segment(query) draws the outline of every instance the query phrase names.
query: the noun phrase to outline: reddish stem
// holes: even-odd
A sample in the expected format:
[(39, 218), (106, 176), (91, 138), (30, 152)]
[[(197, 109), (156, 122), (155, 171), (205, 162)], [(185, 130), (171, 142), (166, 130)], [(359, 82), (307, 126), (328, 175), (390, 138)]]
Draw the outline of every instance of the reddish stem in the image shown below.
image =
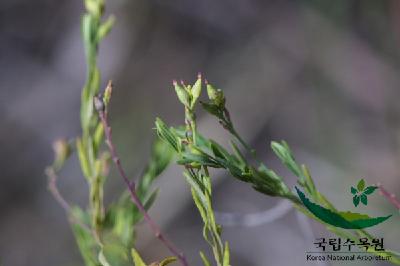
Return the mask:
[(400, 201), (396, 198), (395, 194), (388, 192), (379, 182), (377, 185), (380, 191), (380, 194), (384, 196), (387, 200), (399, 210), (400, 210)]
[(110, 151), (113, 160), (115, 164), (120, 175), (124, 181), (130, 193), (132, 201), (136, 206), (142, 214), (144, 219), (147, 223), (154, 234), (169, 250), (173, 254), (178, 258), (183, 266), (188, 266), (187, 261), (183, 253), (178, 250), (172, 242), (165, 237), (158, 226), (151, 218), (144, 207), (137, 194), (135, 188), (136, 185), (134, 181), (129, 181), (124, 169), (123, 168), (120, 160), (117, 154), (116, 149), (112, 141), (112, 132), (111, 128), (108, 123), (107, 118), (106, 111), (104, 105), (99, 97), (95, 97), (95, 104), (102, 124), (105, 132), (106, 143)]

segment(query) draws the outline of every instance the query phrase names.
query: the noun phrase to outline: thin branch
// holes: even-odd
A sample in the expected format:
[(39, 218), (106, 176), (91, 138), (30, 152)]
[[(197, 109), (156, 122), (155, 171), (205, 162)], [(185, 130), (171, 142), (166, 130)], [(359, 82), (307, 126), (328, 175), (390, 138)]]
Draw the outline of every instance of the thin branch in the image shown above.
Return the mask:
[(152, 219), (147, 212), (139, 198), (136, 192), (135, 187), (136, 185), (134, 181), (130, 181), (125, 172), (123, 168), (120, 160), (117, 154), (116, 149), (112, 141), (112, 132), (111, 128), (108, 123), (107, 118), (106, 109), (103, 100), (96, 96), (94, 100), (95, 107), (98, 112), (99, 116), (105, 132), (106, 143), (110, 151), (113, 160), (116, 166), (119, 173), (127, 187), (130, 193), (132, 201), (138, 209), (142, 214), (144, 219), (147, 223), (154, 234), (169, 250), (173, 254), (178, 258), (183, 266), (188, 266), (187, 260), (183, 253), (178, 250), (172, 242), (165, 237), (156, 223)]
[(395, 206), (396, 209), (400, 210), (400, 201), (396, 198), (395, 194), (389, 192), (383, 187), (381, 183), (378, 183), (377, 185), (380, 191), (380, 194), (386, 198), (391, 204)]
[(52, 167), (47, 167), (49, 168), (46, 168), (45, 172), (49, 179), (48, 182), (48, 188), (51, 193), (55, 199), (62, 207), (69, 216), (70, 220), (74, 223), (80, 225), (82, 228), (92, 234), (92, 230), (85, 224), (81, 221), (75, 217), (73, 215), (72, 208), (70, 205), (61, 194), (57, 186), (57, 181), (58, 177), (55, 171)]
[(272, 208), (265, 211), (255, 213), (243, 214), (237, 213), (215, 212), (215, 216), (218, 223), (225, 226), (234, 226), (251, 227), (258, 226), (273, 222), (281, 218), (285, 215), (292, 209), (292, 205), (290, 201), (286, 200), (281, 200)]

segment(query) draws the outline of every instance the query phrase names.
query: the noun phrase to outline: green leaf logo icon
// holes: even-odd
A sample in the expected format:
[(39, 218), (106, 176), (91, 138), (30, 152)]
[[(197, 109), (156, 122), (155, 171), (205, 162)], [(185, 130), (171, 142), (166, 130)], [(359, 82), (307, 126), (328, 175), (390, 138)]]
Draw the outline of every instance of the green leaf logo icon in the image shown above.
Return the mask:
[[(333, 226), (342, 228), (347, 229), (360, 229), (374, 226), (379, 224), (389, 219), (392, 215), (385, 216), (379, 217), (371, 217), (366, 214), (356, 213), (351, 212), (347, 211), (343, 211), (331, 210), (324, 207), (313, 202), (305, 196), (305, 194), (296, 187), (295, 188), (300, 199), (306, 208), (313, 214), (317, 217), (324, 222)], [(362, 203), (368, 197), (364, 194), (365, 198), (361, 196), (357, 197), (359, 203), (360, 199)]]
[(353, 203), (355, 207), (357, 207), (360, 201), (360, 197), (356, 195), (356, 196), (353, 197)]
[(357, 187), (358, 191), (362, 191), (363, 190), (365, 186), (365, 182), (364, 179), (362, 179), (358, 182)]
[(350, 192), (351, 190), (351, 194), (353, 194), (353, 203), (356, 208), (358, 206), (360, 202), (367, 206), (368, 202), (368, 198), (367, 196), (372, 194), (377, 188), (376, 186), (371, 186), (365, 187), (365, 181), (364, 179), (360, 179), (357, 184), (357, 188), (351, 187)]

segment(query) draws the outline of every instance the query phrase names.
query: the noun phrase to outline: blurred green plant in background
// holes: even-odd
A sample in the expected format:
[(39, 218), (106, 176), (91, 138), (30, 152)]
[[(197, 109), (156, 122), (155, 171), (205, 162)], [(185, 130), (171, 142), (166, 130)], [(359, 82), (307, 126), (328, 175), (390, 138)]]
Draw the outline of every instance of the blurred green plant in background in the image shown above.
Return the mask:
[[(132, 258), (130, 254), (135, 242), (135, 227), (143, 218), (143, 213), (131, 201), (130, 194), (125, 190), (110, 206), (104, 206), (104, 187), (106, 179), (109, 174), (110, 155), (108, 151), (103, 149), (104, 137), (104, 127), (94, 109), (93, 98), (99, 93), (101, 81), (100, 71), (97, 65), (97, 59), (99, 44), (111, 29), (115, 19), (111, 16), (103, 22), (102, 18), (105, 10), (104, 0), (85, 0), (86, 12), (82, 19), (82, 36), (84, 43), (87, 67), (87, 74), (86, 83), (82, 91), (81, 100), (81, 119), (82, 135), (70, 141), (59, 140), (54, 143), (55, 158), (53, 164), (46, 169), (49, 180), (49, 189), (67, 212), (81, 254), (87, 266), (131, 265), (133, 260), (138, 261), (136, 252), (132, 251)], [(56, 184), (58, 174), (65, 162), (75, 151), (78, 155), (83, 175), (86, 179), (89, 189), (88, 206), (84, 208), (69, 204), (61, 195)], [(153, 145), (150, 161), (144, 170), (135, 188), (135, 193), (146, 210), (150, 208), (157, 195), (157, 189), (152, 191), (151, 186), (154, 181), (167, 166), (173, 155), (172, 150), (161, 141), (156, 140)], [(111, 97), (112, 89), (110, 82), (103, 95), (102, 100), (106, 106), (109, 102)], [(166, 265), (173, 259), (166, 259), (159, 264)]]

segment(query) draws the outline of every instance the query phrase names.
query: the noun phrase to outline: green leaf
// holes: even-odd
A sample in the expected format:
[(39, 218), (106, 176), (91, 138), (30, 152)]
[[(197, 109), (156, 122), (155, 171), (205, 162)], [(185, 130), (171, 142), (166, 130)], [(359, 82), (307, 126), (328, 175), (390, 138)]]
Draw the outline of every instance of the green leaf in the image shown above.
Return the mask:
[(360, 197), (356, 195), (353, 197), (353, 203), (355, 207), (357, 207), (360, 201)]
[(302, 171), (305, 178), (305, 185), (311, 195), (315, 195), (317, 190), (315, 186), (315, 184), (312, 178), (309, 170), (307, 166), (306, 165), (302, 165)]
[(234, 152), (234, 153), (238, 159), (238, 160), (242, 165), (246, 165), (248, 164), (245, 158), (241, 152), (237, 145), (234, 141), (231, 141), (230, 143), (232, 148)]
[(94, 106), (93, 103), (93, 99), (95, 95), (95, 94), (99, 92), (101, 79), (100, 78), (100, 71), (96, 66), (92, 68), (94, 69), (93, 70), (90, 81), (91, 87), (90, 86), (91, 91), (91, 95), (89, 99), (91, 108), (92, 110)]
[(199, 154), (187, 153), (187, 152), (183, 154), (182, 159), (178, 160), (177, 163), (180, 164), (189, 164), (196, 163), (203, 166), (207, 166), (216, 168), (220, 168), (221, 167), (216, 161), (204, 154)]
[(225, 244), (224, 253), (223, 262), (223, 266), (229, 266), (230, 264), (230, 258), (229, 245), (227, 241)]
[(103, 141), (104, 130), (103, 125), (102, 123), (99, 123), (96, 127), (93, 137), (93, 145), (95, 150), (93, 151), (96, 153), (98, 153), (100, 147)]
[(98, 257), (99, 261), (102, 266), (111, 266), (110, 264), (107, 260), (103, 252), (103, 248), (99, 253)]
[(87, 80), (81, 96), (81, 108), (80, 112), (81, 118), (81, 124), (84, 134), (90, 134), (89, 130), (91, 129), (93, 123), (93, 119), (97, 119), (97, 117), (93, 115), (94, 113), (93, 98), (98, 91), (100, 86), (100, 74), (99, 70), (95, 65), (95, 59), (93, 53), (94, 53), (93, 48), (87, 48), (87, 62), (89, 69)]
[(85, 45), (86, 55), (88, 56), (89, 51), (93, 38), (93, 29), (94, 21), (93, 23), (94, 17), (89, 14), (85, 14), (82, 18), (82, 30), (83, 40)]
[(111, 30), (115, 22), (115, 18), (114, 16), (110, 16), (103, 24), (101, 24), (98, 30), (98, 36), (97, 34), (98, 41), (102, 40)]
[(174, 154), (175, 154), (169, 143), (159, 138), (157, 138), (153, 143), (151, 156), (149, 162), (145, 168), (143, 172), (144, 172), (138, 183), (137, 188), (137, 192), (140, 199), (143, 200), (147, 193), (150, 187), (154, 181), (166, 168), (169, 164)]
[(365, 181), (366, 180), (362, 179), (358, 182), (357, 187), (358, 191), (360, 191), (360, 192), (364, 190), (365, 185)]
[(145, 209), (148, 210), (149, 210), (151, 206), (152, 206), (156, 199), (158, 194), (159, 189), (157, 189), (153, 191), (145, 202), (144, 205)]
[(175, 151), (179, 152), (180, 150), (179, 140), (172, 130), (173, 129), (168, 128), (164, 122), (159, 118), (156, 118), (156, 122), (155, 123), (158, 136), (165, 141), (171, 145)]
[(361, 197), (361, 202), (365, 205), (369, 204), (368, 203), (368, 200), (366, 195), (364, 194), (362, 194)]
[(81, 139), (77, 137), (76, 141), (76, 145), (78, 153), (78, 155), (82, 171), (84, 175), (87, 179), (91, 177), (91, 170), (88, 157), (86, 151), (86, 150)]
[(200, 196), (196, 190), (192, 187), (191, 190), (192, 196), (195, 204), (198, 209), (202, 219), (204, 223), (207, 223), (208, 219), (207, 217), (206, 210), (207, 207), (203, 205), (202, 200), (201, 201)]
[(378, 187), (376, 186), (368, 186), (368, 187), (364, 189), (363, 194), (368, 195), (372, 194)]
[[(289, 189), (287, 187), (284, 183), (271, 178), (266, 178), (265, 173), (261, 173), (261, 175), (259, 176), (254, 176), (252, 181), (250, 182), (253, 184), (253, 188), (258, 191), (264, 194), (271, 196), (285, 196), (289, 193)], [(271, 170), (270, 174), (278, 176), (276, 174), (276, 173)]]
[(147, 266), (142, 259), (137, 251), (133, 248), (132, 249), (131, 253), (134, 263), (135, 266)]
[(208, 205), (206, 197), (204, 193), (205, 189), (204, 185), (198, 182), (198, 180), (194, 180), (196, 179), (188, 173), (184, 171), (184, 175), (187, 181), (190, 185), (193, 190), (200, 200), (201, 206), (205, 209), (206, 209)]
[(221, 110), (217, 105), (203, 102), (201, 102), (201, 104), (204, 110), (220, 119), (224, 118), (223, 117)]
[(227, 160), (231, 157), (229, 153), (220, 145), (216, 142), (212, 140), (210, 140), (210, 146), (212, 151), (214, 155), (215, 156), (222, 159)]
[(108, 208), (106, 216), (106, 222), (111, 225), (107, 226), (112, 228), (112, 233), (119, 238), (122, 243), (127, 247), (131, 246), (131, 244), (135, 236), (134, 229), (135, 231), (135, 224), (141, 220), (142, 215), (134, 204), (131, 203), (130, 194), (125, 190), (120, 197), (117, 203), (111, 205), (111, 208)]
[[(97, 259), (98, 261), (97, 255), (100, 250), (97, 245), (96, 241), (91, 233), (86, 230), (80, 224), (74, 223), (71, 226), (80, 252), (86, 265), (89, 266), (98, 266)], [(88, 214), (78, 207), (73, 207), (71, 215), (76, 219), (83, 223), (89, 222), (90, 219)]]
[(279, 158), (286, 167), (293, 172), (293, 174), (297, 176), (298, 177), (302, 177), (302, 173), (301, 168), (296, 162), (289, 147), (285, 141), (283, 141), (280, 143), (273, 141), (271, 143), (271, 147), (274, 152)]
[(356, 194), (357, 193), (357, 189), (353, 187), (351, 187), (351, 192), (352, 194)]
[(176, 257), (168, 257), (166, 258), (159, 263), (159, 266), (165, 266), (170, 264), (178, 260), (177, 259)]
[(205, 266), (211, 266), (211, 263), (210, 262), (202, 251), (200, 251), (200, 256), (204, 265)]
[[(210, 148), (210, 141), (203, 136), (197, 132), (196, 135), (196, 147), (201, 148), (205, 150)], [(171, 128), (178, 138), (182, 139), (186, 139), (186, 128), (181, 126), (182, 127), (172, 128)]]

